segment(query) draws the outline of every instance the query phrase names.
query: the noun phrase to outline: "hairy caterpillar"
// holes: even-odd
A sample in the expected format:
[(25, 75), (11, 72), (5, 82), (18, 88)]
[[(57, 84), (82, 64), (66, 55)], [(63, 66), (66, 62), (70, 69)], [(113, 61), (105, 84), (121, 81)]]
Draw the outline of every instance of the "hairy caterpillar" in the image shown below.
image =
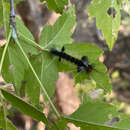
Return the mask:
[(91, 64), (90, 65), (86, 56), (81, 57), (81, 59), (78, 59), (64, 52), (65, 48), (63, 47), (61, 51), (59, 51), (53, 48), (50, 50), (50, 53), (59, 57), (59, 61), (61, 61), (62, 58), (70, 62), (75, 64), (76, 66), (77, 64), (77, 72), (80, 72), (86, 70), (84, 71), (89, 72), (93, 71), (93, 68)]

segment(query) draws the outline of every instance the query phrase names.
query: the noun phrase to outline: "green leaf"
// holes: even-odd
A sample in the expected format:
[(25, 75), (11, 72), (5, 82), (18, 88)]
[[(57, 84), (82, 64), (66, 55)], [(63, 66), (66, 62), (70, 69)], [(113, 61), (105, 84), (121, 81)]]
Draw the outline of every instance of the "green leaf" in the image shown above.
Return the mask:
[(7, 119), (7, 129), (10, 130), (17, 130), (17, 128), (13, 125), (11, 121)]
[(0, 110), (0, 119), (2, 120), (1, 125), (2, 123), (2, 128), (5, 130), (7, 130), (7, 125), (6, 114), (5, 110), (6, 112), (4, 105), (3, 105)]
[[(40, 38), (40, 42), (38, 43), (46, 49), (49, 49), (53, 47), (60, 48), (65, 44), (73, 42), (71, 41), (73, 40), (69, 37), (72, 35), (71, 30), (75, 23), (74, 8), (71, 8), (60, 17), (53, 26), (47, 25), (44, 28), (42, 32)], [(45, 87), (46, 91), (48, 92), (49, 96), (52, 96), (54, 92), (55, 88), (55, 83), (58, 77), (58, 71), (55, 63), (53, 62), (55, 61), (49, 53), (45, 52), (44, 51), (42, 56), (43, 60), (41, 68), (41, 74), (40, 78), (42, 83)]]
[[(33, 67), (38, 76), (46, 90), (50, 98), (51, 97), (52, 97), (54, 93), (56, 85), (56, 81), (58, 78), (58, 71), (55, 63), (53, 62), (52, 57), (48, 52), (43, 52), (42, 55), (39, 55), (31, 57), (31, 60), (30, 60)], [(25, 89), (26, 89), (27, 94), (30, 98), (33, 104), (35, 104), (39, 102), (40, 87), (38, 82), (37, 81), (30, 68), (28, 68), (28, 70), (26, 72), (25, 81), (27, 82), (26, 85)], [(44, 100), (47, 100), (46, 96), (45, 95)], [(36, 97), (37, 95), (37, 99)]]
[(17, 130), (15, 126), (11, 123), (11, 121), (6, 118), (5, 117), (4, 112), (5, 114), (4, 110), (5, 111), (4, 107), (2, 106), (0, 110), (0, 128), (3, 128), (4, 130), (8, 129), (6, 130)]
[(120, 120), (121, 118), (120, 122), (116, 123), (117, 124), (113, 125), (119, 128), (126, 129), (124, 130), (129, 130), (130, 128), (130, 122), (129, 124), (130, 120), (130, 116), (129, 115), (121, 114), (120, 115)]
[(19, 48), (24, 56), (28, 64), (31, 69), (31, 70), (35, 76), (35, 77), (38, 82), (46, 97), (48, 99), (50, 104), (55, 112), (55, 114), (58, 116), (56, 117), (60, 117), (60, 115), (58, 111), (56, 109), (54, 105), (51, 100), (51, 99), (48, 94), (46, 90), (40, 80), (34, 69), (29, 60), (26, 54), (20, 44), (18, 40), (16, 38), (16, 42), (19, 47)]
[(17, 130), (17, 128), (13, 125), (11, 121), (7, 119), (7, 129), (10, 130)]
[[(30, 99), (32, 104), (37, 105), (39, 105), (40, 92), (40, 88), (39, 84), (36, 79), (29, 66), (25, 73), (25, 79), (24, 77), (25, 85), (25, 90), (27, 95)], [(41, 71), (41, 63), (42, 65), (40, 58), (42, 58), (38, 55), (39, 56), (31, 56), (30, 61), (35, 70), (38, 76), (39, 75), (40, 77)]]
[(46, 1), (47, 3), (47, 5), (48, 9), (53, 10), (57, 13), (62, 13), (65, 6), (66, 5), (68, 5), (68, 0), (40, 0), (41, 2)]
[(101, 62), (98, 61), (94, 62), (94, 68), (99, 72), (106, 73), (107, 69), (106, 66)]
[(18, 17), (16, 17), (17, 29), (18, 33), (19, 33), (23, 35), (24, 35), (30, 39), (34, 41), (34, 38), (30, 31), (28, 29), (21, 20), (20, 21)]
[(65, 129), (67, 125), (67, 120), (61, 117), (61, 119), (56, 122), (51, 126), (50, 130), (59, 130), (57, 129), (61, 130), (65, 130)]
[[(17, 45), (17, 44), (14, 43), (14, 41), (11, 41), (9, 44), (8, 49), (6, 55), (6, 57), (4, 61), (4, 67), (3, 65), (2, 75), (5, 81), (8, 82), (12, 82), (14, 85), (17, 92), (19, 93), (21, 88), (21, 84), (24, 78), (25, 69), (28, 67), (26, 66), (28, 66), (26, 61), (23, 55)], [(29, 56), (33, 54), (38, 54), (38, 50), (33, 46), (29, 44), (29, 42), (24, 39), (23, 40), (21, 36), (18, 38), (20, 39), (20, 43), (24, 50), (27, 55)], [(17, 23), (18, 33), (20, 33), (24, 35), (24, 34), (33, 41), (34, 39), (32, 35), (29, 31), (19, 19), (17, 17), (16, 21)], [(1, 51), (0, 52), (2, 56), (3, 49), (1, 47)]]
[(66, 118), (65, 116), (65, 119), (69, 122), (67, 123), (72, 123), (76, 125), (78, 128), (79, 126), (81, 130), (88, 130), (86, 129), (91, 130), (122, 130), (124, 129), (117, 128), (113, 128), (110, 126), (108, 126), (110, 127), (101, 125), (94, 123), (89, 122), (85, 123), (84, 121), (77, 120), (73, 118)]
[(105, 94), (107, 94), (109, 92), (110, 94), (112, 87), (109, 77), (106, 73), (98, 72), (99, 71), (94, 71), (90, 73), (89, 77), (95, 81), (96, 83), (96, 88), (98, 89), (99, 88), (103, 89)]
[(70, 8), (68, 11), (64, 12), (62, 16), (61, 15), (53, 26), (49, 25), (45, 25), (45, 27), (44, 27), (40, 36), (40, 40), (39, 44), (45, 48), (45, 49), (49, 49), (53, 47), (56, 48), (60, 48), (65, 44), (67, 44), (72, 43), (72, 39), (71, 37), (72, 33), (71, 30), (75, 23), (74, 8)]
[(73, 114), (68, 117), (63, 118), (65, 119), (69, 122), (71, 122), (78, 126), (80, 126), (83, 130), (87, 129), (92, 130), (123, 130), (130, 129), (130, 123), (129, 125), (130, 117), (124, 114), (119, 113), (117, 109), (112, 105), (103, 103), (104, 102), (89, 102), (86, 104), (84, 104), (80, 106), (78, 110), (73, 113)]
[(87, 104), (81, 105), (77, 111), (73, 113), (70, 117), (75, 119), (79, 118), (77, 119), (80, 120), (87, 122), (93, 122), (99, 124), (103, 124), (111, 119), (115, 116), (116, 116), (118, 112), (117, 112), (116, 108), (111, 105), (100, 102), (96, 102), (92, 101), (94, 102), (88, 102)]
[[(24, 72), (26, 67), (27, 69), (27, 63), (20, 50), (17, 45), (17, 44), (10, 42), (8, 47), (7, 52), (5, 56), (6, 58), (4, 60), (2, 72), (2, 75), (4, 79), (6, 82), (10, 82), (13, 83), (15, 88), (18, 93), (20, 92), (21, 84), (24, 78)], [(0, 56), (1, 54), (2, 56), (3, 48), (1, 48), (0, 52)]]
[[(8, 119), (7, 122), (7, 130), (17, 130), (17, 129)], [(0, 121), (0, 128), (3, 128), (5, 130), (4, 128), (3, 121)]]
[(59, 72), (70, 72), (78, 70), (77, 69), (77, 67), (73, 64), (66, 60), (62, 59), (62, 62), (59, 62), (59, 58), (57, 56), (56, 61), (56, 62), (58, 69)]
[[(56, 62), (52, 62), (56, 59), (52, 59), (51, 53), (50, 55), (48, 52), (43, 52), (42, 56), (42, 60), (41, 73), (41, 78), (40, 76), (41, 81), (47, 92), (50, 98), (54, 93), (56, 85), (56, 81), (58, 78), (58, 72), (57, 67), (55, 63)], [(45, 99), (46, 101), (46, 97), (45, 95)]]
[[(7, 130), (17, 130), (17, 129), (8, 119), (7, 122)], [(0, 121), (0, 128), (3, 128), (5, 130), (4, 127), (3, 121)]]
[(35, 46), (29, 44), (30, 41), (29, 40), (33, 41), (34, 43), (34, 38), (30, 31), (28, 29), (23, 23), (23, 22), (16, 17), (16, 21), (18, 34), (19, 37), (18, 37), (21, 44), (21, 45), (26, 53), (27, 54), (36, 54), (34, 55), (38, 54), (38, 49), (35, 48)]
[(0, 17), (2, 20), (0, 22), (0, 26), (4, 24), (4, 29), (6, 38), (6, 40), (9, 32), (9, 11), (10, 7), (9, 3), (3, 0), (1, 0), (0, 5)]
[(70, 55), (75, 57), (81, 59), (82, 56), (87, 56), (89, 61), (93, 62), (98, 59), (101, 54), (103, 54), (103, 50), (96, 46), (90, 43), (75, 43), (71, 44), (68, 44), (64, 45), (65, 49), (65, 52)]
[(106, 73), (107, 69), (105, 65), (102, 63), (98, 61), (97, 61), (92, 64), (94, 67), (94, 71), (93, 71), (89, 74), (89, 78), (94, 80), (96, 83), (96, 89), (99, 89), (100, 88), (104, 90), (104, 94), (110, 93), (112, 88), (112, 85), (109, 77)]
[[(98, 29), (101, 29), (102, 31), (102, 33), (110, 49), (111, 51), (112, 49), (112, 48), (116, 39), (117, 39), (118, 31), (120, 24), (121, 15), (120, 14), (120, 5), (117, 0), (112, 1), (110, 0), (93, 0), (90, 5), (88, 9), (88, 12), (91, 18), (97, 17), (96, 18), (96, 27), (97, 25)], [(116, 14), (114, 18), (113, 16), (108, 14), (109, 7), (110, 8), (114, 8), (116, 10)]]
[(37, 109), (33, 106), (32, 105), (27, 103), (20, 98), (15, 95), (12, 94), (3, 89), (1, 89), (1, 91), (5, 99), (11, 104), (24, 114), (29, 116), (34, 119), (38, 121), (42, 121), (43, 122), (47, 125), (48, 125), (48, 122), (44, 114)]
[(79, 118), (74, 119), (76, 118), (64, 117), (62, 118), (55, 123), (50, 129), (51, 130), (57, 130), (58, 129), (63, 130), (67, 128), (67, 124), (70, 123), (72, 123), (76, 125), (74, 126), (80, 127), (81, 130), (120, 130), (122, 129), (116, 128), (112, 128), (111, 126), (107, 127), (109, 126), (105, 126), (98, 124), (90, 122), (86, 122), (79, 120), (77, 119)]

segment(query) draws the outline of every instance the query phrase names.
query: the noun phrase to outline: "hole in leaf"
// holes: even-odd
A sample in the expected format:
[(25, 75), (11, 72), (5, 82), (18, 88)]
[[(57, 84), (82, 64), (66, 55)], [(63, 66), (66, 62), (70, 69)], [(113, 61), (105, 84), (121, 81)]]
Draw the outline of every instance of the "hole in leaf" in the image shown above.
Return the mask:
[(113, 118), (104, 124), (111, 126), (112, 126), (121, 120), (120, 119), (119, 117), (115, 117)]
[(115, 18), (116, 14), (116, 10), (112, 7), (110, 7), (107, 12), (108, 15), (112, 15), (113, 18)]

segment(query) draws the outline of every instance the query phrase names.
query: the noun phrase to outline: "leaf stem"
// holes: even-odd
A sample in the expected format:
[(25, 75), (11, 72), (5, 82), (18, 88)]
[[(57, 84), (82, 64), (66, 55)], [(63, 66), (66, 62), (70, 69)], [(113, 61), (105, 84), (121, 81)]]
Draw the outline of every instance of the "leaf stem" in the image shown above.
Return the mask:
[(29, 44), (37, 48), (40, 48), (40, 50), (48, 51), (48, 49), (46, 49), (32, 40), (30, 39), (29, 39), (20, 32), (17, 33), (26, 40), (29, 41)]
[(0, 63), (0, 74), (1, 76), (1, 72), (4, 60), (7, 49), (8, 45), (9, 44), (12, 33), (12, 30), (10, 30), (7, 42), (4, 48), (2, 56)]
[(4, 130), (7, 130), (7, 123), (6, 114), (7, 116), (6, 112), (5, 103), (1, 93), (0, 94), (0, 100), (2, 104), (2, 107), (1, 107), (3, 110), (3, 114), (4, 118), (3, 116), (4, 120)]
[(37, 80), (43, 91), (47, 98), (50, 103), (50, 104), (52, 107), (58, 118), (60, 118), (60, 114), (59, 113), (52, 102), (44, 87), (36, 73), (28, 58), (26, 54), (20, 44), (18, 40), (19, 39), (15, 39), (15, 40), (19, 47), (24, 56), (28, 63), (33, 73)]

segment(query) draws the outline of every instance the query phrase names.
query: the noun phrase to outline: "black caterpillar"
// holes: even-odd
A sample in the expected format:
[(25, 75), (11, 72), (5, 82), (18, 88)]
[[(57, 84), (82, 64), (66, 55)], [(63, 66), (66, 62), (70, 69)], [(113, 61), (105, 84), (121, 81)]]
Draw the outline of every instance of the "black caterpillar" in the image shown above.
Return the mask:
[(80, 72), (85, 70), (87, 72), (92, 72), (93, 68), (92, 65), (90, 65), (86, 56), (83, 56), (80, 61), (79, 59), (78, 59), (72, 56), (67, 54), (64, 52), (65, 48), (63, 47), (61, 51), (59, 51), (55, 49), (54, 48), (50, 50), (50, 53), (54, 55), (59, 56), (59, 61), (61, 61), (61, 58), (66, 59), (64, 60), (70, 61), (70, 62), (75, 64), (76, 66), (77, 64), (77, 72)]

